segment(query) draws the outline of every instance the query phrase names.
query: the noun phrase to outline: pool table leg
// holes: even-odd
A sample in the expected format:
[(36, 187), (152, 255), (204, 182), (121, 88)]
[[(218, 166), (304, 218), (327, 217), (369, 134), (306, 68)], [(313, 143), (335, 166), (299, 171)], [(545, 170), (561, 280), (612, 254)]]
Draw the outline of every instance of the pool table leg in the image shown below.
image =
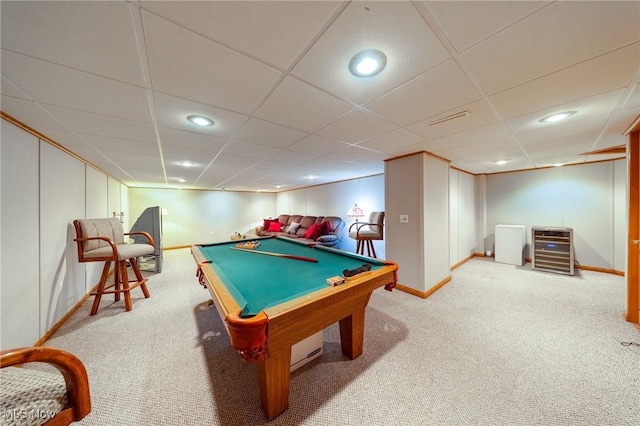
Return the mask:
[(365, 311), (366, 305), (353, 311), (351, 315), (339, 321), (341, 342), (342, 352), (352, 359), (354, 359), (361, 355), (363, 351), (364, 325), (365, 319)]
[(268, 420), (272, 420), (288, 408), (290, 377), (291, 355), (291, 347), (271, 354), (258, 362), (258, 371), (261, 400), (262, 406)]

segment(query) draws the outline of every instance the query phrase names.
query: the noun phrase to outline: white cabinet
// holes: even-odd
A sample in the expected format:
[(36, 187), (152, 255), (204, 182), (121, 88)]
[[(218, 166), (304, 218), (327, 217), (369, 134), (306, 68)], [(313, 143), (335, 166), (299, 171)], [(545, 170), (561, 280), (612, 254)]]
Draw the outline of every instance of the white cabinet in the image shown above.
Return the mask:
[(525, 233), (525, 225), (497, 225), (495, 229), (495, 262), (521, 266), (524, 264)]

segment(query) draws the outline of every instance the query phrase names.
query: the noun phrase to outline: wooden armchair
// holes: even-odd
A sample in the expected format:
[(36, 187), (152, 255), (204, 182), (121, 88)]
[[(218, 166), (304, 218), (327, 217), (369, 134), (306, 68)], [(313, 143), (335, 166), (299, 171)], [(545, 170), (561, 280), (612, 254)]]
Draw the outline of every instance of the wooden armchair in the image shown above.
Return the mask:
[[(105, 265), (96, 292), (92, 293), (95, 297), (90, 315), (96, 314), (103, 294), (114, 294), (116, 302), (120, 300), (120, 293), (124, 293), (126, 311), (130, 311), (132, 307), (130, 290), (139, 286), (142, 290), (145, 298), (150, 297), (146, 284), (147, 279), (143, 277), (138, 266), (137, 260), (138, 256), (152, 255), (155, 251), (153, 238), (147, 232), (138, 232), (124, 233), (121, 222), (116, 218), (107, 218), (103, 219), (83, 219), (74, 221), (77, 238), (78, 258), (80, 262), (89, 262), (104, 261)], [(150, 244), (125, 244), (124, 235), (144, 235), (148, 240)], [(115, 262), (114, 285), (107, 286), (106, 282), (109, 275), (111, 262)], [(127, 269), (127, 260), (131, 266), (135, 274), (137, 281), (130, 284)]]
[(349, 228), (349, 237), (357, 241), (356, 253), (364, 255), (364, 247), (367, 246), (367, 256), (376, 258), (375, 248), (373, 244), (373, 240), (384, 240), (384, 212), (372, 212), (369, 218), (369, 222), (354, 222)]
[[(0, 411), (4, 418), (0, 417), (0, 424), (12, 424), (45, 425), (49, 426), (68, 425), (85, 417), (91, 410), (90, 392), (87, 372), (82, 362), (74, 355), (59, 349), (47, 347), (27, 347), (0, 352)], [(45, 363), (54, 367), (59, 371), (42, 369), (21, 368), (16, 365), (36, 362)]]

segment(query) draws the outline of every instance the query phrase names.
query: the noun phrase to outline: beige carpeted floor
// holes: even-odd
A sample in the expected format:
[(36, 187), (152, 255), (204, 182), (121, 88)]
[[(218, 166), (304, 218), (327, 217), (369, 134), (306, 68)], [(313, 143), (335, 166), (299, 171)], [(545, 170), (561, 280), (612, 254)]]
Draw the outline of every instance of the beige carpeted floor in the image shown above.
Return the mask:
[[(337, 325), (325, 330), (324, 355), (291, 374), (290, 408), (269, 424), (277, 425), (640, 425), (640, 345), (623, 346), (621, 342), (640, 342), (640, 334), (634, 326), (624, 321), (625, 285), (623, 277), (584, 271), (573, 277), (532, 271), (529, 265), (518, 267), (496, 263), (488, 259), (474, 259), (452, 272), (452, 281), (426, 300), (398, 291), (375, 291), (367, 311), (364, 354), (353, 362), (341, 355)], [(93, 410), (81, 425), (256, 425), (268, 423), (261, 409), (255, 365), (246, 364), (232, 349), (216, 310), (207, 306), (208, 292), (197, 284), (194, 264), (188, 249), (165, 252), (163, 272), (149, 277), (150, 299), (144, 299), (138, 289), (134, 293), (134, 311), (125, 312), (122, 303), (104, 299), (97, 315), (89, 318), (90, 299), (67, 321), (46, 344), (72, 351), (85, 363), (90, 376)]]

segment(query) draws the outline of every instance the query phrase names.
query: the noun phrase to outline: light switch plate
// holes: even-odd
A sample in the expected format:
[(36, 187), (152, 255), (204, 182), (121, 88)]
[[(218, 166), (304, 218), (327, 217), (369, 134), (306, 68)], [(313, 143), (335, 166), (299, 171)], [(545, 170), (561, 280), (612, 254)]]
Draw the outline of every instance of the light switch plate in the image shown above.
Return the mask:
[(400, 223), (408, 223), (409, 221), (409, 219), (408, 215), (404, 214), (401, 214), (400, 217)]

